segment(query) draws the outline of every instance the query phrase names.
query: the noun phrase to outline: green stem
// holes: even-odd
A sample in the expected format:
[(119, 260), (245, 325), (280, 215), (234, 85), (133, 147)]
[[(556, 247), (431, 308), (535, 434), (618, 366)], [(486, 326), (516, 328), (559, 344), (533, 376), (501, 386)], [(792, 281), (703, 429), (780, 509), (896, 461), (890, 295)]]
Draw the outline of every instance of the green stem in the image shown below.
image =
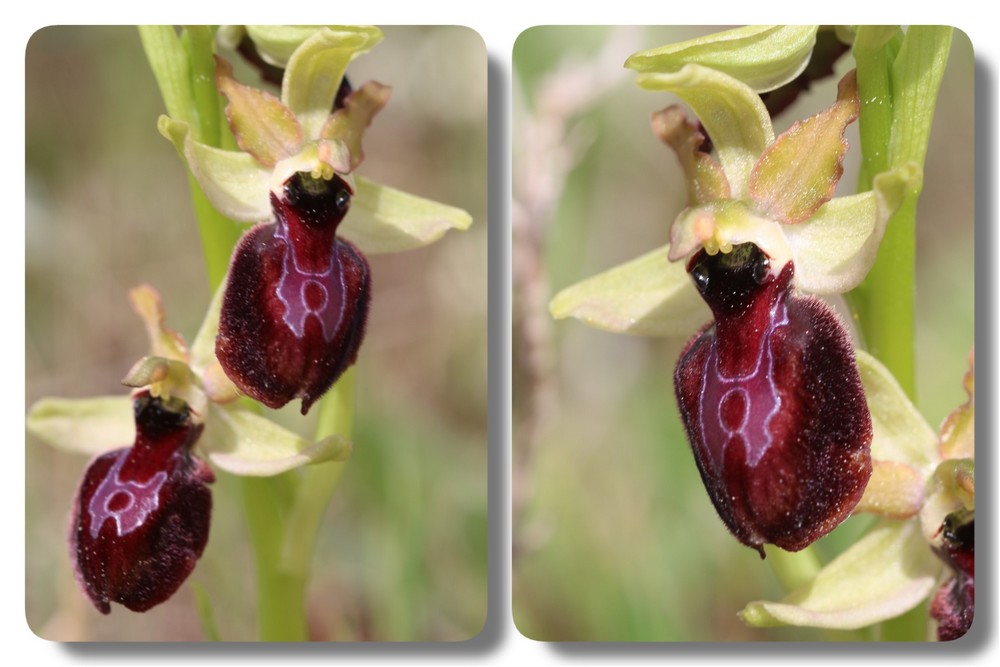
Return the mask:
[(233, 248), (245, 230), (245, 226), (234, 222), (217, 211), (208, 200), (193, 177), (189, 173), (189, 183), (193, 206), (202, 244), (211, 290), (212, 294), (224, 280), (228, 269), (230, 257)]
[(270, 478), (243, 477), (242, 482), (244, 508), (254, 554), (257, 573), (258, 617), (258, 638), (262, 641), (304, 641), (308, 639), (305, 597), (305, 580), (283, 569), (280, 556), (285, 536), (284, 526), (288, 505), (287, 494), (282, 493), (281, 485), (289, 481), (287, 474)]
[[(934, 109), (950, 46), (951, 27), (911, 26), (901, 39), (897, 28), (859, 27), (854, 49), (858, 65), (859, 94), (862, 101), (860, 131), (864, 161), (859, 180), (859, 191), (871, 189), (873, 178), (882, 171), (906, 165), (916, 165), (921, 171), (926, 155)], [(916, 223), (917, 201), (923, 185), (920, 177), (889, 222), (874, 267), (852, 298), (860, 317), (860, 324), (871, 352), (885, 364), (912, 400), (916, 394), (915, 318)], [(877, 629), (877, 639), (884, 641), (920, 641), (926, 639), (927, 605), (923, 604), (903, 615), (880, 624)]]
[(822, 567), (820, 559), (812, 545), (798, 552), (792, 553), (770, 545), (765, 545), (765, 551), (767, 555), (767, 561), (776, 575), (784, 590), (789, 592), (810, 581), (818, 574)]
[[(282, 559), (285, 569), (308, 576), (318, 530), (330, 498), (340, 479), (347, 460), (315, 464), (305, 467), (290, 517)], [(315, 439), (319, 440), (336, 434), (350, 440), (353, 428), (355, 385), (354, 372), (352, 368), (347, 370), (337, 383), (318, 405), (319, 413)]]
[[(319, 528), (330, 498), (343, 472), (346, 461), (336, 461), (307, 466), (299, 475), (296, 470), (274, 478), (243, 478), (244, 506), (256, 560), (259, 610), (258, 617), (259, 638), (263, 641), (304, 641), (308, 639), (307, 595), (312, 559)], [(320, 439), (336, 434), (349, 439), (353, 425), (354, 393), (354, 371), (350, 368), (318, 405), (319, 413), (316, 438)]]
[[(860, 134), (864, 158), (858, 191), (870, 190), (874, 176), (886, 170), (907, 165), (923, 166), (937, 94), (950, 46), (951, 29), (946, 27), (912, 26), (902, 37), (897, 28), (863, 27), (858, 29), (854, 52), (858, 65), (859, 94), (861, 99)], [(869, 349), (890, 370), (912, 400), (916, 396), (915, 323), (916, 204), (923, 184), (919, 178), (888, 223), (875, 264), (864, 282), (852, 296)]]
[[(308, 640), (307, 591), (312, 556), (323, 514), (343, 471), (344, 461), (318, 464), (270, 478), (242, 477), (243, 504), (257, 571), (258, 635), (263, 641), (299, 641)], [(180, 36), (171, 26), (140, 27), (140, 36), (170, 115), (189, 124), (194, 138), (207, 145), (232, 149), (234, 142), (224, 117), (224, 106), (215, 86), (214, 29), (203, 26), (186, 27)], [(212, 292), (225, 280), (232, 250), (246, 228), (225, 217), (214, 208), (189, 173), (189, 183)], [(354, 376), (350, 369), (318, 405), (317, 440), (336, 434), (349, 440), (353, 426)]]

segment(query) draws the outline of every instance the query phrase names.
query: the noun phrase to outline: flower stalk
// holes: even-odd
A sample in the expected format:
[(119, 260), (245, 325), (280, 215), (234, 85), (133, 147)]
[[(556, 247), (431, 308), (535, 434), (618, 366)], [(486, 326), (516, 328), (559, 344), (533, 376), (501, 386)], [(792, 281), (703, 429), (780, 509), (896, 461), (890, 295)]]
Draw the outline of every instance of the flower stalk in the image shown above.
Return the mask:
[[(258, 640), (265, 641), (308, 641), (307, 594), (311, 560), (321, 519), (347, 461), (332, 461), (271, 477), (242, 477), (241, 484), (244, 511), (257, 571)], [(140, 27), (140, 35), (170, 114), (189, 123), (194, 137), (207, 146), (235, 148), (236, 142), (227, 125), (221, 96), (215, 87), (214, 32), (207, 27), (186, 28), (180, 37), (169, 27)], [(189, 183), (212, 292), (222, 284), (228, 270), (232, 251), (246, 228), (221, 214), (205, 195), (195, 178), (189, 173)], [(316, 433), (318, 439), (337, 434), (350, 438), (353, 422), (354, 396), (353, 372), (349, 370), (318, 404), (320, 415)], [(189, 86), (183, 86), (179, 73), (187, 71)]]
[[(952, 28), (944, 26), (911, 26), (904, 35), (898, 28), (863, 26), (858, 28), (854, 46), (861, 102), (860, 133), (864, 165), (859, 175), (858, 192), (871, 189), (875, 174), (907, 164), (923, 165), (938, 91), (949, 52)], [(914, 344), (914, 299), (916, 204), (923, 185), (921, 176), (908, 189), (899, 208), (889, 221), (875, 262), (867, 277), (852, 297), (868, 347), (892, 372), (912, 400), (916, 393), (916, 374)]]

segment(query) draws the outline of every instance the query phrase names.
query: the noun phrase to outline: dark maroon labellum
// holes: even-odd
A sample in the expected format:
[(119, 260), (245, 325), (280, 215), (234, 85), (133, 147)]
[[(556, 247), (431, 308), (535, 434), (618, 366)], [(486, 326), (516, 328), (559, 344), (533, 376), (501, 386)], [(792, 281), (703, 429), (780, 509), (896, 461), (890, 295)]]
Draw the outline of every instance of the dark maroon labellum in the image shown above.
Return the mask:
[(171, 597), (192, 571), (207, 542), (212, 504), (208, 483), (215, 481), (211, 469), (189, 452), (203, 428), (192, 423), (189, 409), (183, 402), (167, 403), (146, 393), (135, 399), (136, 440), (132, 447), (111, 451), (94, 459), (85, 473), (74, 504), (69, 547), (79, 584), (97, 608), (104, 614), (110, 613), (110, 602), (117, 602), (134, 611), (145, 611)]
[(954, 570), (954, 577), (946, 581), (937, 592), (931, 604), (929, 615), (938, 622), (937, 632), (939, 641), (950, 641), (964, 636), (973, 625), (975, 601), (974, 564), (974, 518), (967, 512), (957, 512), (947, 516), (942, 527), (943, 544), (941, 549), (936, 549), (938, 556)]
[(278, 408), (295, 398), (302, 398), (302, 414), (355, 362), (364, 333), (370, 299), (370, 274), (367, 262), (356, 246), (336, 237), (336, 230), (349, 208), (351, 193), (348, 184), (337, 176), (328, 182), (299, 172), (287, 182), (283, 197), (270, 196), (276, 222), (256, 225), (242, 239), (234, 252), (222, 307), (215, 353), (229, 377), (243, 393), (272, 408)]
[(764, 554), (763, 543), (771, 543), (793, 552), (805, 547), (841, 523), (861, 499), (872, 470), (870, 451), (872, 425), (849, 338), (834, 314), (818, 299), (793, 294), (791, 282), (795, 267), (789, 261), (775, 276), (768, 257), (753, 244), (744, 244), (710, 257), (704, 250), (693, 257), (687, 270), (716, 318), (687, 344), (675, 370), (675, 388), (682, 418), (703, 482), (722, 520), (738, 540)]

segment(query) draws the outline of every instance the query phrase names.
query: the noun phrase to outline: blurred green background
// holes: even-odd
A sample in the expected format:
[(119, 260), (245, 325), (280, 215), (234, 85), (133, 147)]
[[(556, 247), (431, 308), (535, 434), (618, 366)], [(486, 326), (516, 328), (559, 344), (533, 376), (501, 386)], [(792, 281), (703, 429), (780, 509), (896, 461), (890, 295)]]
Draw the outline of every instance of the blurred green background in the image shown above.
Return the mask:
[[(536, 640), (650, 641), (845, 640), (878, 637), (872, 630), (853, 633), (794, 629), (755, 630), (744, 626), (735, 615), (749, 600), (781, 598), (784, 594), (768, 564), (728, 534), (704, 491), (676, 412), (672, 375), (683, 341), (632, 337), (596, 331), (575, 320), (552, 322), (543, 309), (558, 290), (667, 243), (669, 223), (685, 204), (684, 181), (673, 152), (652, 134), (649, 114), (679, 100), (671, 95), (640, 90), (622, 64), (631, 53), (713, 32), (722, 28), (671, 28), (537, 27), (520, 34), (514, 49), (513, 106), (515, 220), (514, 275), (524, 280), (514, 288), (514, 617), (519, 631)], [(961, 384), (973, 338), (973, 163), (973, 54), (967, 36), (956, 31), (934, 121), (918, 215), (917, 336), (919, 409), (934, 427), (966, 397)], [(822, 82), (775, 121), (776, 132), (832, 103), (837, 79), (854, 64), (849, 54), (838, 63), (837, 76)], [(852, 518), (816, 546), (828, 558), (852, 542), (872, 521), (864, 516)], [(522, 226), (517, 215), (532, 197), (545, 199), (545, 189), (554, 200), (551, 216)], [(567, 158), (561, 153), (548, 162), (538, 154), (551, 144), (578, 148), (562, 189), (557, 171)], [(852, 147), (839, 193), (853, 192), (858, 160), (856, 123), (847, 135)], [(588, 96), (596, 96), (568, 118), (566, 140), (551, 142), (552, 120)], [(603, 67), (599, 54), (608, 43), (613, 44)]]
[[(318, 640), (462, 640), (478, 633), (486, 615), (487, 557), (486, 206), (487, 198), (486, 52), (479, 35), (458, 27), (389, 27), (381, 44), (352, 64), (347, 75), (356, 86), (371, 78), (393, 86), (393, 97), (366, 135), (362, 174), (386, 184), (467, 209), (476, 221), (468, 232), (448, 234), (439, 244), (401, 254), (369, 257), (375, 282), (372, 309), (358, 364), (358, 406), (354, 454), (333, 497), (320, 534), (310, 598), (311, 635)], [(127, 302), (127, 289), (145, 281), (162, 294), (169, 325), (192, 339), (210, 299), (183, 163), (155, 126), (164, 107), (133, 27), (50, 27), (35, 33), (26, 48), (26, 407), (43, 396), (83, 397), (124, 392), (119, 380), (148, 347), (143, 326)], [(201, 586), (212, 603), (223, 640), (252, 640), (255, 635), (255, 579), (237, 479), (218, 471), (209, 547), (189, 580), (170, 601), (142, 615), (114, 606), (111, 616), (101, 616), (77, 589), (66, 551), (68, 511), (86, 459), (55, 450), (28, 436), (26, 463), (26, 617), (34, 633), (53, 640), (198, 640), (202, 638), (191, 585)], [(313, 426), (297, 417), (297, 405), (282, 412), (288, 424), (310, 434)], [(246, 83), (261, 85), (250, 69), (237, 67), (237, 76)]]

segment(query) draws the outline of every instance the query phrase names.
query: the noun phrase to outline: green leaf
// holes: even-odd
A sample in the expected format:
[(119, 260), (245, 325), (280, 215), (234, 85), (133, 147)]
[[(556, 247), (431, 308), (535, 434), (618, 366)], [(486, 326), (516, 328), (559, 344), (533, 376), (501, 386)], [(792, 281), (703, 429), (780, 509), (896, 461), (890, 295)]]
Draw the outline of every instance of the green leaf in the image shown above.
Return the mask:
[(282, 85), (281, 101), (291, 110), (301, 125), (306, 141), (316, 139), (331, 112), (335, 98), (348, 63), (355, 57), (369, 50), (382, 38), (382, 32), (376, 28), (359, 28), (339, 27), (335, 30), (327, 28), (320, 29), (299, 46), (289, 58)]
[(626, 61), (625, 66), (640, 72), (674, 72), (690, 62), (721, 71), (745, 83), (759, 93), (777, 88), (797, 77), (808, 64), (815, 43), (818, 26), (747, 26), (710, 35), (633, 54)]
[(915, 26), (908, 28), (901, 48), (892, 65), (891, 73), (893, 96), (893, 116), (891, 138), (889, 145), (890, 165), (896, 165), (906, 162), (924, 163), (938, 92), (947, 62), (953, 28), (945, 26)]
[(613, 332), (641, 335), (674, 336), (689, 336), (711, 319), (711, 313), (689, 279), (683, 262), (668, 261), (669, 246), (664, 246), (631, 261), (564, 289), (553, 298), (550, 304), (550, 312), (555, 319), (574, 317), (593, 327)]
[(893, 376), (876, 358), (861, 350), (856, 350), (857, 364), (873, 423), (872, 458), (905, 463), (928, 475), (937, 458), (937, 435), (912, 404), (902, 388)]
[(173, 26), (139, 26), (138, 29), (143, 47), (164, 101), (168, 114), (180, 121), (191, 123), (190, 111), (193, 107), (190, 77), (190, 66), (187, 54)]
[(726, 175), (734, 198), (744, 198), (750, 173), (761, 154), (774, 138), (770, 117), (758, 94), (750, 87), (727, 74), (695, 64), (688, 64), (675, 73), (663, 74), (648, 73), (639, 75), (637, 82), (642, 88), (672, 92), (690, 106), (704, 125), (712, 141), (719, 161)]
[(136, 433), (133, 411), (133, 402), (129, 396), (106, 396), (83, 399), (46, 398), (39, 401), (30, 408), (27, 417), (27, 430), (52, 446), (59, 449), (91, 455), (99, 454), (116, 448), (128, 446), (134, 442)]
[(472, 217), (464, 210), (419, 197), (357, 177), (356, 182), (356, 192), (351, 203), (351, 209), (337, 233), (358, 245), (364, 253), (379, 253), (396, 252), (421, 247), (437, 240), (450, 229), (465, 230), (472, 224)]
[(792, 592), (781, 602), (758, 601), (750, 603), (738, 614), (744, 622), (755, 627), (790, 625), (837, 629), (857, 629), (901, 615), (924, 600), (932, 590), (943, 566), (926, 543), (916, 521), (897, 521), (887, 520), (880, 523), (868, 534), (829, 564), (811, 581)]
[(205, 432), (200, 441), (202, 447), (214, 465), (230, 473), (246, 476), (273, 476), (303, 465), (328, 461), (344, 461), (350, 456), (352, 446), (349, 440), (339, 435), (333, 435), (316, 442), (311, 442), (263, 417), (243, 409), (231, 409), (214, 407), (205, 424)]

